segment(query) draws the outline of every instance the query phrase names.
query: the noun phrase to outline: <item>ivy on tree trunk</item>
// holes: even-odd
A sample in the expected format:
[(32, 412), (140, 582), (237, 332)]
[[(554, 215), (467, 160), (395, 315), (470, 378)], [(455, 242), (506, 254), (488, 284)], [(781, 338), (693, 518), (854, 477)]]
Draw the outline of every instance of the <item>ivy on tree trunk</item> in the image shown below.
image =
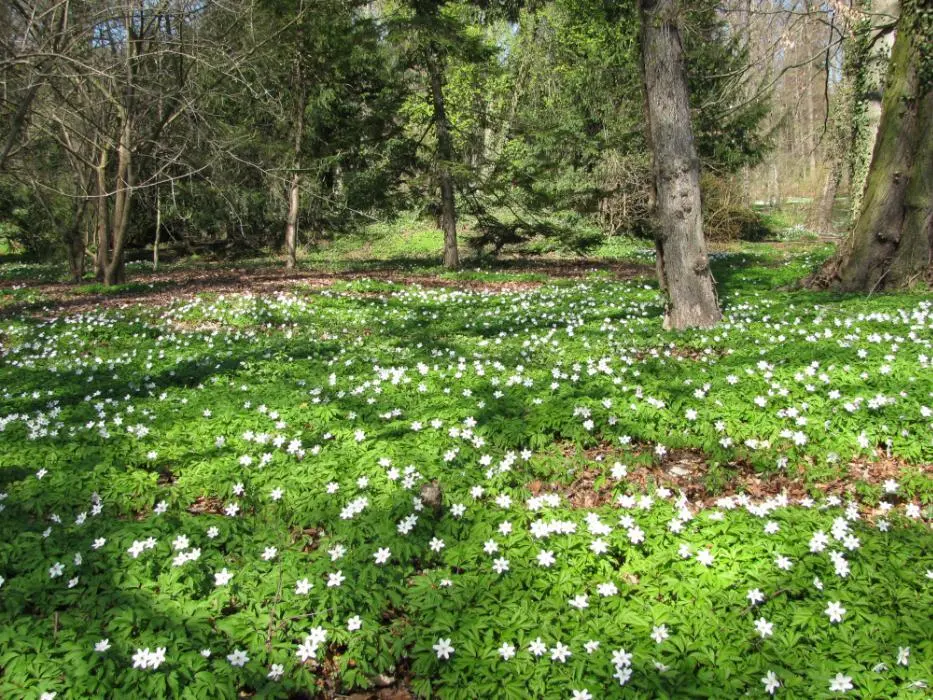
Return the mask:
[(913, 16), (905, 16), (899, 27), (890, 61), (880, 123), (857, 222), (842, 251), (807, 282), (812, 286), (836, 288), (845, 291), (872, 292), (881, 289), (906, 287), (931, 276), (933, 269), (933, 93), (930, 82), (921, 78), (923, 42), (930, 39), (916, 30), (918, 24)]

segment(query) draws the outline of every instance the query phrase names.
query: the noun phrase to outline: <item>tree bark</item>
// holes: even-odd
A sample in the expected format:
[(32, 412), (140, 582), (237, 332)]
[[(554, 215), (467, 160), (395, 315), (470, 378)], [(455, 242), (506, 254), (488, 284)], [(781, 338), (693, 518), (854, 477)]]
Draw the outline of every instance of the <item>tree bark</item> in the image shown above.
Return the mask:
[(639, 0), (641, 20), (641, 42), (649, 134), (654, 160), (657, 226), (656, 233), (660, 259), (659, 283), (668, 296), (663, 326), (668, 329), (705, 328), (714, 326), (721, 319), (703, 233), (699, 181), (699, 163), (693, 135), (682, 47), (678, 26), (678, 3), (673, 0)]
[(769, 194), (768, 201), (771, 208), (780, 210), (782, 207), (782, 197), (780, 187), (780, 179), (777, 165), (774, 161), (769, 168)]
[(295, 268), (297, 263), (296, 248), (297, 234), (297, 226), (300, 198), (300, 177), (297, 171), (292, 174), (289, 184), (288, 199), (288, 209), (285, 234), (286, 256), (286, 268), (291, 269)]
[(80, 215), (66, 233), (67, 254), (72, 283), (78, 284), (82, 279), (84, 274), (85, 251), (84, 238), (81, 225)]
[(448, 269), (459, 269), (459, 255), (457, 242), (455, 197), (453, 180), (450, 169), (453, 153), (452, 141), (447, 118), (443, 90), (443, 64), (436, 46), (432, 43), (426, 50), (426, 60), (430, 81), (434, 111), (433, 116), (436, 131), (437, 145), (438, 177), (440, 182), (441, 198), (441, 209), (440, 224), (444, 234), (444, 266)]
[(810, 211), (807, 224), (810, 230), (819, 233), (830, 233), (834, 230), (832, 218), (835, 200), (841, 179), (842, 169), (842, 164), (837, 158), (833, 158), (828, 167), (820, 197), (814, 204)]
[(124, 114), (117, 151), (117, 166), (113, 213), (111, 223), (109, 259), (104, 270), (104, 284), (108, 286), (125, 283), (125, 264), (123, 251), (128, 224), (134, 184), (131, 144), (133, 135), (133, 123), (128, 114)]
[(95, 279), (99, 282), (103, 282), (108, 259), (108, 254), (110, 246), (110, 224), (109, 199), (107, 192), (106, 175), (108, 164), (109, 152), (105, 143), (101, 148), (95, 174), (96, 178), (95, 184), (96, 188), (97, 248), (95, 256)]
[(866, 42), (870, 49), (860, 62), (851, 67), (856, 71), (854, 100), (860, 103), (859, 110), (864, 116), (855, 127), (850, 157), (851, 224), (856, 224), (862, 208), (862, 199), (865, 194), (869, 169), (879, 129), (883, 107), (883, 94), (885, 87), (886, 68), (893, 50), (894, 35), (884, 27), (899, 15), (899, 0), (872, 0), (871, 5), (872, 16), (870, 29), (857, 40)]
[(159, 261), (159, 256), (161, 225), (161, 204), (160, 191), (158, 185), (156, 187), (156, 211), (155, 234), (153, 248), (153, 271), (158, 271)]
[(71, 223), (64, 236), (72, 282), (77, 284), (83, 279), (85, 267), (86, 241), (84, 231), (85, 214), (87, 210), (89, 201), (89, 182), (82, 186), (83, 195), (76, 198)]
[(807, 95), (807, 151), (808, 161), (807, 176), (811, 183), (817, 168), (816, 153), (818, 146), (818, 142), (814, 103), (813, 92), (813, 80), (808, 76), (805, 88)]
[(304, 82), (300, 54), (296, 58), (295, 80), (300, 92), (295, 114), (293, 149), (293, 172), (289, 182), (288, 191), (288, 206), (285, 235), (286, 259), (286, 269), (294, 269), (297, 264), (297, 231), (300, 202), (300, 187), (301, 183), (300, 170), (305, 113), (307, 98), (307, 88)]
[(933, 89), (921, 82), (918, 70), (922, 37), (915, 36), (909, 23), (902, 18), (890, 60), (880, 123), (857, 222), (844, 249), (808, 282), (814, 286), (829, 286), (845, 291), (872, 292), (876, 290), (906, 287), (931, 276), (933, 269)]
[[(132, 156), (130, 145), (133, 133), (132, 121), (124, 114), (120, 132), (120, 138), (117, 150), (117, 162), (114, 193), (109, 193), (107, 183), (109, 148), (102, 144), (96, 170), (97, 246), (95, 261), (95, 276), (98, 281), (108, 286), (125, 282), (125, 268), (123, 250), (127, 228), (134, 184)], [(110, 202), (111, 197), (114, 203), (111, 209)]]

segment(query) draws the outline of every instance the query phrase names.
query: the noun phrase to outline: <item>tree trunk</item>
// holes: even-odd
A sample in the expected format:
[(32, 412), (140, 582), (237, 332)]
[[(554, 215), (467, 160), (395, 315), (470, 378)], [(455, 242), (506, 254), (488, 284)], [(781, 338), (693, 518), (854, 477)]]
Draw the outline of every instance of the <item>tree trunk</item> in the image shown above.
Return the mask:
[[(77, 284), (83, 279), (85, 264), (86, 242), (84, 234), (84, 224), (85, 214), (89, 201), (87, 197), (79, 197), (76, 201), (71, 225), (64, 234), (70, 273), (72, 282)], [(88, 194), (88, 188), (84, 187), (84, 193)]]
[(902, 17), (890, 61), (881, 118), (858, 220), (843, 251), (808, 282), (816, 286), (830, 286), (845, 291), (873, 292), (878, 289), (906, 287), (931, 275), (933, 255), (933, 89), (920, 81), (919, 68), (922, 37), (914, 35), (908, 17)]
[[(817, 164), (816, 159), (818, 143), (813, 90), (813, 78), (807, 74), (805, 87), (807, 98), (806, 102), (807, 124), (807, 134), (806, 143), (808, 162), (807, 172), (808, 186), (812, 186), (813, 179), (816, 172)], [(807, 41), (808, 50), (810, 45)]]
[(441, 193), (441, 209), (440, 224), (444, 234), (444, 266), (448, 269), (459, 269), (459, 256), (457, 242), (455, 200), (453, 179), (450, 170), (453, 152), (452, 143), (446, 113), (443, 89), (443, 63), (439, 57), (437, 47), (433, 44), (426, 49), (426, 62), (430, 80), (434, 111), (433, 116), (436, 131), (438, 171)]
[(95, 258), (95, 279), (99, 282), (103, 282), (107, 265), (110, 242), (110, 218), (106, 179), (106, 172), (108, 164), (108, 150), (106, 145), (102, 145), (96, 170), (96, 187), (97, 247)]
[(300, 197), (300, 177), (298, 172), (294, 172), (289, 183), (288, 200), (288, 207), (285, 236), (286, 256), (286, 268), (291, 269), (295, 268), (297, 263), (296, 248), (297, 232), (297, 226)]
[(699, 181), (699, 164), (693, 136), (685, 71), (677, 18), (678, 4), (673, 0), (639, 0), (642, 32), (641, 41), (649, 136), (653, 153), (656, 194), (657, 242), (661, 257), (660, 283), (668, 298), (663, 327), (670, 329), (705, 328), (714, 326), (721, 319), (703, 233)]
[(842, 163), (835, 158), (829, 163), (820, 197), (814, 203), (809, 214), (807, 225), (810, 230), (819, 233), (831, 233), (833, 229), (832, 217), (836, 195), (838, 190), (842, 172)]
[(155, 234), (153, 248), (153, 271), (158, 271), (159, 261), (160, 233), (161, 233), (161, 204), (160, 191), (158, 186), (156, 186), (156, 215)]
[(867, 184), (868, 173), (883, 111), (883, 95), (888, 63), (893, 50), (894, 35), (884, 27), (898, 16), (899, 0), (871, 0), (871, 26), (865, 31), (860, 32), (856, 40), (868, 46), (867, 53), (863, 54), (859, 48), (853, 48), (857, 56), (864, 56), (850, 66), (855, 73), (854, 80), (855, 93), (853, 98), (857, 103), (850, 157), (850, 187), (851, 221), (853, 225), (858, 221)]
[(82, 280), (84, 273), (84, 259), (85, 253), (83, 233), (81, 229), (81, 222), (78, 218), (66, 234), (67, 253), (70, 273), (72, 282), (76, 284)]
[(782, 197), (780, 187), (780, 181), (777, 164), (773, 162), (770, 167), (769, 172), (769, 207), (780, 210), (782, 207)]
[(133, 173), (132, 152), (130, 146), (133, 134), (133, 124), (128, 115), (124, 115), (117, 155), (116, 187), (114, 194), (114, 204), (110, 236), (111, 248), (108, 261), (104, 271), (104, 284), (108, 286), (125, 283), (125, 264), (123, 252), (128, 223), (133, 190)]
[(307, 89), (302, 79), (302, 72), (300, 66), (300, 56), (296, 60), (296, 82), (301, 85), (300, 95), (296, 109), (294, 125), (293, 156), (293, 171), (288, 190), (288, 206), (285, 235), (286, 259), (286, 269), (295, 269), (297, 262), (296, 250), (297, 246), (297, 231), (300, 202), (300, 166), (304, 125), (305, 111), (307, 100)]

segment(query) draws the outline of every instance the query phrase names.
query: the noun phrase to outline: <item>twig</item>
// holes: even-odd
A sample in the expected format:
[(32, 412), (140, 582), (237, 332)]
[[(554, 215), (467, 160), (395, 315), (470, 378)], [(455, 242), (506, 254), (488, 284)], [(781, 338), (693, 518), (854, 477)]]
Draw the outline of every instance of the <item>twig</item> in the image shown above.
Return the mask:
[(320, 610), (308, 613), (296, 615), (284, 618), (279, 623), (277, 629), (281, 629), (285, 625), (290, 622), (305, 618), (312, 618), (315, 616), (320, 614), (335, 611), (334, 607), (323, 610)]
[(272, 645), (272, 639), (277, 628), (275, 626), (275, 606), (280, 602), (283, 582), (283, 574), (282, 567), (280, 564), (278, 571), (279, 574), (276, 594), (271, 606), (267, 628), (266, 650), (271, 653)]

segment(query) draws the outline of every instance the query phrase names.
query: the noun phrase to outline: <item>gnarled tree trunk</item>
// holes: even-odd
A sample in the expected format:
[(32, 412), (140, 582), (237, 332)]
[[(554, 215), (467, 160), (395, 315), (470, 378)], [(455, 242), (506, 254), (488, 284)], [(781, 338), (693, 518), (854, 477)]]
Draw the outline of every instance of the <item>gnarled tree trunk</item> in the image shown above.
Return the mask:
[(457, 242), (455, 200), (453, 179), (449, 168), (453, 157), (453, 148), (449, 125), (447, 118), (443, 90), (443, 65), (439, 57), (437, 47), (432, 44), (426, 51), (426, 62), (430, 81), (434, 112), (433, 117), (436, 132), (437, 144), (438, 177), (440, 182), (441, 198), (440, 224), (444, 234), (444, 266), (449, 269), (459, 269), (459, 256)]
[(909, 286), (933, 274), (933, 92), (929, 83), (924, 84), (919, 75), (921, 43), (928, 39), (915, 35), (910, 16), (899, 27), (891, 57), (883, 102), (881, 119), (857, 223), (842, 251), (808, 282), (814, 286), (829, 286), (845, 291), (871, 291)]
[(699, 181), (699, 162), (693, 136), (682, 47), (678, 27), (678, 3), (673, 0), (639, 0), (642, 27), (641, 40), (649, 135), (653, 154), (656, 193), (657, 247), (659, 259), (659, 282), (668, 299), (663, 326), (670, 329), (705, 328), (713, 326), (721, 319), (703, 233)]

